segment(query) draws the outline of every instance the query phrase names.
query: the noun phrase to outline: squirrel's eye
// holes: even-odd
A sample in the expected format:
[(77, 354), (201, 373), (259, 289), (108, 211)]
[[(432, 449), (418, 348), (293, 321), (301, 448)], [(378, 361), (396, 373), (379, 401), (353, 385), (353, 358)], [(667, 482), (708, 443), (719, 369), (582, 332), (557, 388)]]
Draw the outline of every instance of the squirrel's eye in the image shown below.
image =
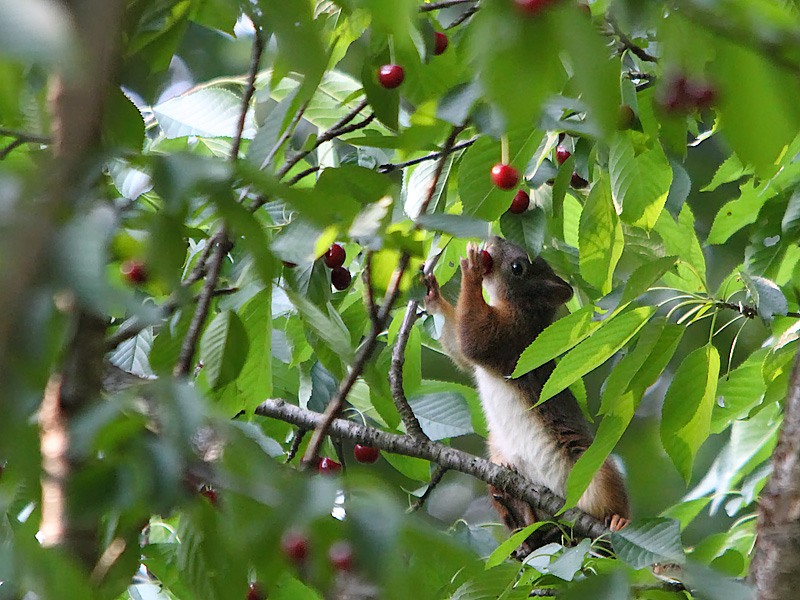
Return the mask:
[(524, 272), (524, 265), (519, 261), (514, 261), (511, 265), (511, 269), (513, 274), (518, 276), (523, 274)]

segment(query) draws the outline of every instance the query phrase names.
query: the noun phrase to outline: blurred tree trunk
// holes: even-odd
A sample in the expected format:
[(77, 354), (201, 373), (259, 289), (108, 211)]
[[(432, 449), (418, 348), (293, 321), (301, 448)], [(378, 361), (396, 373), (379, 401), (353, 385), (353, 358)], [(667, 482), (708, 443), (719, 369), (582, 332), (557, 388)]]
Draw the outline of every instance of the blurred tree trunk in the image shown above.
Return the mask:
[(784, 418), (777, 445), (772, 456), (772, 473), (761, 495), (757, 529), (757, 538), (754, 556), (751, 565), (749, 578), (756, 588), (758, 600), (781, 600), (798, 597), (800, 593), (800, 354), (799, 350), (792, 372), (784, 408)]

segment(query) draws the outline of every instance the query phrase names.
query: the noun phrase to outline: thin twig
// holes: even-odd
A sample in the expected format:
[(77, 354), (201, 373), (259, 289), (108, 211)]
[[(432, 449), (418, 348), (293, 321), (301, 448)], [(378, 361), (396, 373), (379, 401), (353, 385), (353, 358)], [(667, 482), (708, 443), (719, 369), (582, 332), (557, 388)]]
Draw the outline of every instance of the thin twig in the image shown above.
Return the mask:
[(392, 352), (389, 373), (389, 382), (394, 402), (404, 424), (407, 434), (416, 439), (426, 439), (427, 437), (406, 398), (403, 385), (403, 368), (405, 361), (405, 352), (412, 327), (419, 317), (417, 310), (417, 304), (415, 300), (411, 300), (407, 307), (405, 316), (397, 335), (396, 341)]
[[(115, 332), (106, 339), (105, 343), (106, 351), (111, 351), (124, 342), (137, 336), (140, 332), (153, 323), (151, 321), (137, 317), (134, 317), (120, 326)], [(159, 315), (158, 320), (161, 321), (171, 316), (182, 305), (175, 299), (170, 297), (159, 309)], [(228, 288), (219, 288), (213, 291), (213, 297), (219, 297), (233, 294), (239, 291), (239, 288), (233, 287)], [(198, 302), (200, 298), (200, 293), (193, 297), (193, 302)]]
[(248, 75), (248, 79), (244, 95), (242, 99), (242, 108), (234, 137), (230, 154), (230, 158), (234, 161), (238, 159), (248, 110), (255, 91), (255, 81), (258, 74), (260, 63), (264, 48), (264, 37), (262, 32), (257, 29), (254, 38), (251, 65)]
[(446, 29), (452, 29), (460, 25), (476, 13), (480, 9), (480, 4), (476, 4), (469, 8), (461, 15), (456, 19), (448, 25)]
[(21, 141), (23, 143), (29, 143), (42, 144), (44, 145), (49, 144), (53, 141), (50, 137), (38, 134), (33, 134), (4, 128), (0, 128), (0, 136), (14, 138)]
[[(359, 349), (349, 374), (329, 402), (323, 415), (322, 419), (315, 429), (303, 458), (304, 464), (310, 464), (315, 458), (328, 427), (338, 415), (344, 401), (363, 370), (377, 345), (377, 338), (383, 330), (388, 322), (392, 308), (400, 292), (401, 281), (410, 261), (410, 255), (405, 251), (399, 259), (398, 266), (393, 275), (376, 321), (373, 321), (369, 335)], [(447, 158), (451, 152), (457, 137), (466, 126), (462, 125), (454, 127), (446, 142), (430, 185), (426, 199), (421, 205), (420, 214), (425, 212), (432, 199)]]
[(303, 440), (305, 435), (309, 430), (301, 427), (297, 429), (293, 436), (290, 448), (284, 463), (288, 463), (292, 461), (296, 455)]
[(362, 274), (364, 281), (365, 296), (369, 316), (372, 323), (376, 323), (378, 316), (378, 312), (375, 300), (374, 289), (372, 277), (372, 263), (374, 252), (372, 251), (368, 251), (366, 257)]
[(263, 170), (267, 168), (274, 158), (282, 146), (289, 138), (292, 135), (309, 105), (309, 101), (307, 101), (299, 107), (292, 120), (285, 130), (278, 139), (258, 169)]
[(619, 27), (614, 17), (608, 16), (606, 20), (614, 35), (618, 38), (623, 50), (627, 50), (629, 51), (643, 61), (650, 62), (658, 62), (658, 58), (650, 54), (642, 48), (634, 43)]
[(16, 139), (0, 151), (0, 161), (4, 160), (10, 153), (17, 148), (23, 145), (25, 142), (19, 139)]
[(423, 4), (419, 8), (419, 12), (428, 12), (442, 9), (463, 4), (472, 4), (478, 2), (478, 0), (438, 0), (440, 1)]
[[(544, 488), (536, 487), (527, 479), (505, 467), (468, 453), (431, 440), (415, 440), (409, 436), (390, 433), (346, 419), (336, 418), (326, 425), (325, 416), (317, 412), (301, 408), (280, 399), (268, 399), (256, 408), (256, 414), (276, 419), (301, 427), (318, 431), (322, 425), (333, 437), (347, 439), (355, 443), (376, 447), (386, 452), (419, 458), (433, 462), (447, 469), (465, 473), (493, 486), (497, 489), (530, 504), (548, 515), (558, 514), (564, 503), (563, 499)], [(574, 507), (560, 515), (561, 519), (574, 523), (574, 531), (580, 536), (594, 538), (609, 534), (609, 530), (596, 518)]]
[(307, 176), (319, 171), (321, 167), (319, 165), (317, 166), (311, 167), (297, 174), (287, 181), (286, 184), (287, 186), (291, 186), (295, 184)]
[(448, 469), (442, 466), (437, 464), (432, 475), (426, 490), (412, 505), (409, 509), (409, 512), (415, 512), (421, 509), (434, 490), (438, 486)]
[[(380, 165), (377, 169), (379, 173), (388, 173), (424, 162), (431, 160), (435, 160), (441, 157), (443, 151), (438, 151), (427, 155), (401, 163), (389, 163)], [(461, 142), (453, 146), (450, 153), (469, 147), (477, 141), (480, 136), (476, 136), (471, 139)]]
[(186, 376), (190, 371), (195, 352), (203, 326), (208, 315), (212, 298), (221, 269), (222, 262), (230, 247), (224, 228), (221, 232), (222, 240), (216, 244), (210, 259), (205, 284), (201, 293), (190, 325), (182, 345), (178, 360), (173, 370), (173, 375), (177, 377)]

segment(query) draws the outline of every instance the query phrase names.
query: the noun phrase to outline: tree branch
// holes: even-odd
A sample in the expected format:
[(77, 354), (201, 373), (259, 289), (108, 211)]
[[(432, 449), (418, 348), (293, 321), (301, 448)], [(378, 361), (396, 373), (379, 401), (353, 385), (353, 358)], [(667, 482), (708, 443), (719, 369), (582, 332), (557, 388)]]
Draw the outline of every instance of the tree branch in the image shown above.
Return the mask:
[[(388, 173), (424, 162), (431, 160), (435, 160), (441, 157), (444, 151), (438, 151), (427, 155), (401, 163), (389, 163), (380, 165), (377, 169), (379, 173)], [(471, 139), (457, 144), (452, 147), (449, 153), (455, 152), (468, 147), (475, 143), (481, 136), (476, 136)]]
[(0, 127), (0, 136), (14, 138), (22, 143), (32, 143), (46, 145), (52, 143), (52, 139), (49, 137), (44, 135), (27, 133)]
[(618, 38), (623, 51), (626, 50), (637, 56), (640, 60), (648, 62), (658, 62), (658, 58), (650, 54), (631, 40), (629, 36), (620, 29), (615, 19), (609, 15), (606, 17), (606, 21), (614, 36)]
[[(387, 433), (359, 423), (335, 417), (326, 429), (332, 436), (349, 440), (355, 443), (376, 447), (387, 452), (428, 460), (448, 469), (458, 471), (472, 476), (526, 502), (550, 515), (556, 515), (564, 504), (563, 500), (546, 489), (538, 488), (528, 480), (507, 468), (470, 454), (431, 440), (419, 440), (406, 435)], [(318, 430), (325, 422), (325, 415), (301, 408), (279, 399), (269, 399), (257, 407), (256, 414), (280, 420), (302, 428)], [(564, 520), (574, 521), (574, 532), (584, 537), (596, 538), (609, 533), (608, 529), (597, 519), (573, 507), (561, 516)]]
[(408, 512), (415, 512), (421, 509), (432, 493), (442, 480), (443, 476), (447, 473), (448, 469), (439, 465), (437, 465), (432, 475), (425, 491), (414, 503), (410, 508)]
[(800, 351), (798, 351), (790, 378), (788, 392), (785, 402), (783, 420), (777, 444), (771, 458), (772, 473), (761, 495), (757, 526), (756, 544), (749, 574), (749, 578), (756, 587), (758, 600), (776, 600), (795, 597), (800, 586), (800, 571), (797, 567), (800, 562)]
[(247, 85), (242, 100), (242, 106), (230, 154), (230, 158), (234, 161), (238, 159), (248, 110), (255, 91), (255, 83), (264, 48), (264, 38), (262, 32), (257, 29), (255, 33), (252, 53), (251, 66), (248, 75)]
[(392, 352), (389, 373), (389, 379), (392, 395), (397, 409), (405, 426), (407, 434), (416, 439), (428, 439), (408, 402), (404, 392), (403, 383), (403, 368), (405, 360), (405, 352), (412, 327), (418, 318), (416, 301), (412, 300), (408, 304), (403, 322), (401, 326)]

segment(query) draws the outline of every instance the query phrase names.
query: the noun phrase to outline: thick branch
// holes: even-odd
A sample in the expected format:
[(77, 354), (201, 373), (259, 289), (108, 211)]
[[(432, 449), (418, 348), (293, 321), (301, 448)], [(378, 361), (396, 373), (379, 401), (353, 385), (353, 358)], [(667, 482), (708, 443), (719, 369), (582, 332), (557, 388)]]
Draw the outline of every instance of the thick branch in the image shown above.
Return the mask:
[[(349, 440), (355, 443), (373, 446), (387, 452), (429, 460), (445, 468), (468, 474), (528, 503), (550, 515), (557, 514), (563, 505), (563, 500), (545, 489), (537, 488), (528, 480), (506, 468), (468, 453), (428, 440), (413, 439), (409, 436), (387, 433), (355, 422), (337, 418), (333, 420), (327, 430), (332, 436)], [(324, 415), (287, 403), (280, 399), (269, 399), (256, 408), (256, 414), (280, 420), (307, 429), (317, 429), (324, 421)], [(562, 518), (575, 523), (574, 528), (576, 533), (585, 537), (596, 538), (610, 532), (603, 524), (592, 516), (574, 508), (562, 514)]]
[(788, 393), (785, 401), (783, 422), (776, 447), (772, 455), (772, 474), (761, 495), (757, 529), (757, 540), (749, 577), (756, 587), (758, 600), (776, 600), (795, 597), (800, 586), (800, 494), (800, 352), (798, 352), (790, 379)]

